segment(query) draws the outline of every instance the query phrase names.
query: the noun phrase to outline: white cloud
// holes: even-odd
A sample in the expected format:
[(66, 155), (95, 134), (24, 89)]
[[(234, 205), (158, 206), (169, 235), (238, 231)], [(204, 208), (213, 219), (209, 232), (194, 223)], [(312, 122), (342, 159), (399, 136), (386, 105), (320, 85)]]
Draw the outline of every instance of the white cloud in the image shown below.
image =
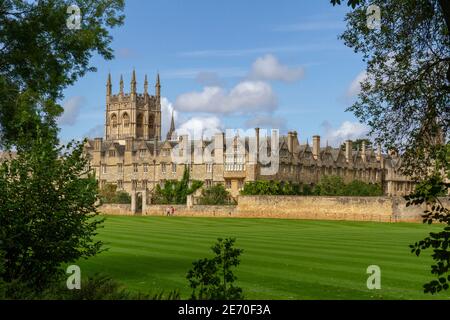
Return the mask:
[(81, 106), (84, 102), (85, 100), (83, 97), (79, 96), (75, 96), (63, 103), (64, 112), (63, 113), (58, 119), (58, 123), (61, 125), (67, 125), (71, 126), (75, 124), (79, 115)]
[(165, 138), (168, 131), (171, 123), (172, 111), (174, 115), (175, 124), (178, 118), (178, 112), (174, 110), (173, 105), (166, 97), (162, 97), (161, 100), (161, 131), (162, 137)]
[(229, 91), (217, 86), (204, 87), (201, 92), (192, 92), (183, 94), (178, 97), (175, 103), (176, 109), (182, 111), (195, 112), (230, 113), (244, 113), (260, 111), (270, 111), (276, 108), (277, 103), (277, 99), (271, 87), (268, 83), (261, 81), (251, 81), (247, 80), (239, 83)]
[(251, 71), (249, 75), (250, 79), (267, 80), (275, 80), (287, 82), (293, 82), (300, 79), (304, 76), (304, 69), (301, 67), (289, 67), (280, 63), (276, 57), (270, 54), (268, 54), (259, 58), (253, 63)]
[(190, 134), (191, 138), (198, 139), (202, 136), (205, 137), (211, 137), (214, 133), (221, 132), (223, 127), (221, 121), (218, 117), (214, 116), (200, 116), (196, 117), (193, 117), (182, 123), (176, 131), (178, 135), (185, 134)]
[(325, 132), (325, 139), (332, 145), (338, 145), (344, 141), (349, 139), (354, 140), (360, 138), (366, 138), (369, 132), (369, 128), (365, 125), (358, 122), (345, 121), (341, 124), (339, 128), (334, 129), (329, 122), (325, 121), (322, 125)]
[(360, 93), (361, 89), (361, 82), (364, 82), (367, 78), (367, 76), (366, 71), (363, 71), (359, 73), (351, 83), (348, 88), (346, 94), (347, 98), (355, 97), (356, 96)]

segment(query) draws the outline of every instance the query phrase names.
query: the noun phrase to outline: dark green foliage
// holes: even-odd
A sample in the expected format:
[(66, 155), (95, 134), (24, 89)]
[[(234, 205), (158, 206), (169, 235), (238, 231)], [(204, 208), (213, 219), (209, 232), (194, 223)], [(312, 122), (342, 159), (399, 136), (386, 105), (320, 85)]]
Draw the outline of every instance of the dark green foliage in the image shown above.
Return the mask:
[(215, 255), (213, 258), (205, 258), (193, 262), (193, 268), (188, 272), (187, 277), (191, 288), (193, 289), (191, 299), (196, 300), (234, 300), (243, 299), (242, 289), (233, 285), (236, 277), (230, 268), (238, 266), (240, 262), (239, 257), (244, 250), (234, 248), (235, 239), (231, 238), (224, 239), (218, 238), (216, 244), (211, 248)]
[(324, 196), (381, 196), (384, 194), (382, 189), (379, 184), (373, 184), (362, 182), (364, 181), (355, 180), (347, 184), (346, 185), (341, 177), (332, 175), (330, 176), (324, 176), (320, 181), (314, 188), (314, 194)]
[(68, 290), (65, 281), (55, 282), (44, 290), (38, 292), (31, 290), (19, 282), (11, 283), (1, 286), (0, 284), (0, 295), (3, 289), (4, 295), (0, 297), (4, 299), (23, 300), (176, 300), (180, 299), (180, 293), (176, 290), (166, 293), (162, 291), (158, 293), (152, 293), (132, 292), (127, 290), (123, 285), (107, 276), (97, 274), (81, 280), (81, 290)]
[(288, 182), (272, 181), (267, 181), (259, 180), (261, 181), (246, 182), (240, 195), (311, 195), (311, 190), (310, 186)]
[(346, 185), (341, 177), (331, 175), (329, 176), (324, 176), (317, 185), (313, 187), (306, 185), (289, 183), (274, 181), (258, 181), (246, 183), (241, 193), (243, 195), (299, 195), (342, 196), (383, 196), (383, 191), (380, 185), (376, 184), (371, 184), (360, 181), (353, 181)]
[(127, 192), (123, 191), (117, 191), (117, 186), (113, 184), (106, 184), (99, 192), (99, 196), (102, 203), (107, 203), (126, 204), (130, 204), (131, 202), (131, 197)]
[(234, 204), (234, 202), (231, 198), (230, 194), (229, 193), (222, 184), (218, 184), (208, 188), (204, 188), (202, 191), (201, 197), (199, 199), (199, 204), (202, 205), (221, 205)]
[(165, 182), (163, 187), (161, 189), (160, 185), (157, 185), (152, 199), (152, 203), (157, 204), (186, 204), (187, 196), (193, 193), (200, 188), (204, 184), (200, 181), (195, 180), (189, 181), (189, 171), (186, 167), (181, 181), (171, 180)]
[[(48, 0), (36, 1), (14, 0), (2, 0), (0, 6), (0, 84), (0, 144), (16, 144), (18, 138), (35, 139), (37, 127), (48, 126), (56, 130), (55, 118), (62, 113), (63, 109), (56, 101), (62, 97), (62, 90), (90, 71), (96, 71), (95, 67), (89, 65), (90, 59), (95, 52), (106, 59), (113, 59), (112, 51), (109, 46), (111, 42), (110, 29), (123, 23), (124, 18), (121, 14), (124, 6), (124, 0), (100, 0), (96, 1), (80, 0), (76, 1), (66, 0)], [(68, 18), (67, 9), (72, 4), (78, 5), (82, 13), (81, 30), (69, 30), (65, 22)]]
[(0, 164), (0, 249), (5, 255), (4, 269), (0, 276), (5, 282), (19, 281), (33, 290), (42, 290), (63, 273), (61, 264), (92, 256), (100, 250), (101, 242), (93, 240), (98, 226), (102, 223), (103, 219), (96, 218), (97, 184), (94, 175), (87, 171), (87, 160), (83, 155), (83, 144), (68, 143), (67, 148), (56, 147), (52, 138), (38, 133), (38, 138), (24, 146), (17, 146), (17, 156)]

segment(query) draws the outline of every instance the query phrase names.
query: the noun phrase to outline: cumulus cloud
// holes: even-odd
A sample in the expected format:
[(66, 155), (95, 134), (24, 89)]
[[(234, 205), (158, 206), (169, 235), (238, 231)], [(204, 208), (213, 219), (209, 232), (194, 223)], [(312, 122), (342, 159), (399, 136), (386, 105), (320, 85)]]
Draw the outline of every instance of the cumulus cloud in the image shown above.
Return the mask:
[(161, 114), (162, 112), (161, 119), (161, 131), (162, 137), (165, 137), (170, 127), (171, 122), (172, 112), (173, 112), (175, 124), (177, 122), (178, 116), (178, 112), (174, 110), (173, 104), (165, 97), (161, 97)]
[(176, 131), (178, 135), (188, 134), (195, 139), (199, 139), (201, 137), (211, 137), (214, 133), (221, 132), (223, 128), (221, 121), (218, 117), (214, 116), (200, 116), (196, 117), (193, 117), (182, 123)]
[(257, 115), (253, 117), (245, 122), (245, 126), (248, 128), (266, 128), (284, 130), (286, 127), (286, 120), (283, 118), (270, 115), (263, 114), (261, 115)]
[(361, 89), (361, 82), (363, 82), (367, 79), (367, 75), (365, 71), (363, 71), (359, 73), (350, 84), (347, 90), (346, 96), (349, 98), (357, 96), (360, 93)]
[(325, 132), (325, 137), (331, 145), (338, 145), (344, 141), (348, 139), (353, 140), (360, 138), (365, 138), (369, 132), (369, 128), (365, 125), (358, 122), (345, 121), (341, 124), (339, 128), (333, 128), (329, 122), (326, 121), (321, 125)]
[(257, 59), (253, 64), (249, 76), (250, 79), (267, 80), (274, 80), (286, 82), (292, 82), (296, 81), (300, 79), (304, 76), (304, 69), (301, 67), (291, 67), (281, 64), (276, 57), (270, 54), (264, 56)]
[(80, 96), (76, 96), (69, 99), (63, 103), (64, 112), (63, 113), (58, 119), (58, 123), (61, 125), (67, 125), (71, 126), (75, 124), (79, 115), (81, 107), (81, 106), (85, 101), (86, 100), (82, 97)]
[(271, 111), (275, 109), (277, 104), (277, 99), (271, 87), (268, 83), (261, 81), (253, 81), (247, 80), (239, 83), (234, 87), (228, 91), (218, 86), (205, 86), (201, 92), (193, 92), (182, 94), (176, 99), (175, 106), (176, 110), (191, 112), (233, 113), (245, 113), (259, 111)]

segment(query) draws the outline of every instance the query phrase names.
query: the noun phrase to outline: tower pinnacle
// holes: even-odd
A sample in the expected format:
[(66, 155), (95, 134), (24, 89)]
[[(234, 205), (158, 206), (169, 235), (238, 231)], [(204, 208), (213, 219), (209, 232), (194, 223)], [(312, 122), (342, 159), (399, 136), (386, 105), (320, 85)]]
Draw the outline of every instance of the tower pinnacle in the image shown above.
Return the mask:
[(175, 131), (174, 116), (174, 111), (172, 111), (171, 122), (170, 128), (167, 134), (167, 135), (166, 139), (168, 140), (172, 140), (172, 136)]

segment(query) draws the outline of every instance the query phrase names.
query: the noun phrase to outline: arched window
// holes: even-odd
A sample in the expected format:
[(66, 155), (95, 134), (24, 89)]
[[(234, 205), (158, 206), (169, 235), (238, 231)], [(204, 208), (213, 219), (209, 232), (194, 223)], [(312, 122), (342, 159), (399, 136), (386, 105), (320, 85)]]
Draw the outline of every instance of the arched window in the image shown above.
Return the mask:
[(149, 118), (149, 125), (150, 129), (153, 129), (154, 125), (154, 115), (150, 115)]
[(143, 115), (141, 114), (139, 114), (137, 118), (137, 127), (139, 128), (143, 127)]
[(125, 127), (129, 127), (130, 122), (129, 117), (127, 113), (124, 113), (122, 117), (123, 121), (123, 126)]
[(117, 126), (117, 118), (116, 114), (113, 114), (111, 117), (111, 124), (113, 128), (116, 128)]

